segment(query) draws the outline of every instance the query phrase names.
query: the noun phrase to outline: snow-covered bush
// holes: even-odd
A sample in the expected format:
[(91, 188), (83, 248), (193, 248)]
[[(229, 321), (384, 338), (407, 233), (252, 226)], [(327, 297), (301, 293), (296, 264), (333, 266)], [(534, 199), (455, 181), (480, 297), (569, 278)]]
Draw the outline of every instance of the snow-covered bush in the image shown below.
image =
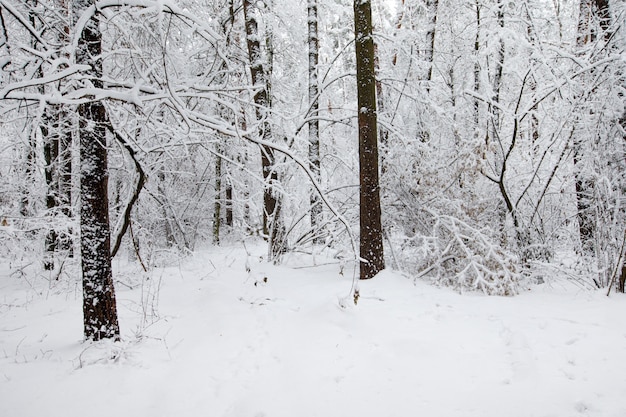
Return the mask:
[(411, 260), (404, 265), (418, 277), (429, 276), (436, 285), (453, 287), (459, 291), (480, 291), (490, 295), (509, 296), (518, 293), (522, 276), (517, 269), (517, 258), (508, 253), (484, 232), (453, 216), (436, 214), (430, 211), (423, 211), (431, 230), (423, 234), (417, 234), (411, 238), (405, 238), (401, 246), (402, 258)]

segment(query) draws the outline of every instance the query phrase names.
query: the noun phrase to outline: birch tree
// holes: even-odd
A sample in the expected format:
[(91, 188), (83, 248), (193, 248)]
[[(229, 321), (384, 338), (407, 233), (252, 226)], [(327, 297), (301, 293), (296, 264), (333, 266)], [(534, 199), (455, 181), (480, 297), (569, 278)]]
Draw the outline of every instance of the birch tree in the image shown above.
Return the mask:
[[(318, 0), (307, 0), (308, 52), (308, 95), (309, 107), (308, 118), (309, 150), (308, 157), (310, 164), (310, 169), (315, 175), (315, 179), (319, 184), (321, 181), (320, 164), (320, 144), (319, 121), (319, 84), (318, 75), (319, 53), (318, 16)], [(321, 243), (323, 240), (318, 229), (322, 221), (322, 206), (318, 193), (314, 190), (310, 193), (311, 215), (311, 228), (314, 235), (313, 243)]]

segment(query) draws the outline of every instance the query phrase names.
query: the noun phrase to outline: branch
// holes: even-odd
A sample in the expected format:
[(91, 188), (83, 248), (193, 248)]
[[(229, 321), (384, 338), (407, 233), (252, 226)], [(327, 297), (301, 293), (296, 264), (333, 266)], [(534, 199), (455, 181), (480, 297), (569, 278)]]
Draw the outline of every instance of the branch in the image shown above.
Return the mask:
[(36, 40), (47, 49), (49, 49), (45, 40), (41, 37), (37, 31), (28, 21), (23, 15), (5, 0), (0, 0), (0, 7), (3, 8), (16, 18), (16, 19)]
[(110, 122), (106, 124), (109, 130), (115, 137), (118, 141), (127, 151), (134, 162), (136, 171), (139, 175), (135, 189), (129, 201), (126, 206), (122, 216), (123, 222), (121, 228), (116, 234), (112, 251), (111, 252), (111, 258), (115, 257), (120, 247), (122, 239), (126, 232), (131, 222), (131, 212), (134, 205), (138, 199), (140, 193), (146, 181), (146, 176), (144, 171), (136, 157), (136, 154), (134, 150), (126, 140), (115, 130)]

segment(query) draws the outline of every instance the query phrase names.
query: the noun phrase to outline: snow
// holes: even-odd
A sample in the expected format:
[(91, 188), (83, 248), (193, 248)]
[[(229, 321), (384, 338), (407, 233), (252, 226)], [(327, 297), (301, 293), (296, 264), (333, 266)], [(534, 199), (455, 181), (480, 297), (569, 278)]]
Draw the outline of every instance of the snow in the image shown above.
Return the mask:
[(300, 255), (288, 255), (282, 267), (264, 262), (265, 245), (247, 242), (248, 257), (243, 247), (206, 248), (185, 259), (144, 273), (136, 265), (116, 260), (117, 298), (123, 342), (82, 343), (81, 285), (72, 271), (51, 282), (32, 273), (18, 274), (3, 262), (0, 273), (0, 416), (204, 416), (245, 417), (340, 416), (553, 417), (591, 416), (626, 417), (626, 327), (623, 323), (626, 297), (620, 293), (607, 298), (603, 292), (584, 291), (555, 280), (535, 286), (515, 297), (488, 297), (481, 294), (459, 294), (388, 270), (371, 280), (360, 282), (359, 305), (340, 308), (352, 285), (352, 267), (340, 265), (335, 259)]

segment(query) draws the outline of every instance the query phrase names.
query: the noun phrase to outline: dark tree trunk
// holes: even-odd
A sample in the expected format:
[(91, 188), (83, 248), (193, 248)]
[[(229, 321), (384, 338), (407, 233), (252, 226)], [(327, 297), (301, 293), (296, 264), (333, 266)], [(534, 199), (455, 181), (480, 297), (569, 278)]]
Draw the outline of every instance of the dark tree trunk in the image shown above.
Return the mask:
[[(625, 293), (626, 291), (626, 260), (622, 260), (622, 266), (620, 274), (618, 281), (618, 285), (617, 290), (618, 292)], [(622, 257), (626, 257), (626, 253), (624, 253)]]
[[(31, 185), (35, 182), (34, 175), (36, 171), (36, 137), (31, 130), (38, 128), (32, 125), (30, 130), (28, 128), (29, 134), (25, 147), (25, 157), (23, 184), (21, 188), (20, 207), (20, 213), (23, 217), (27, 217), (32, 214), (30, 196)], [(11, 51), (8, 45), (7, 29), (4, 17), (0, 12), (0, 51), (6, 56), (11, 56)], [(28, 19), (32, 27), (37, 28), (38, 26), (35, 10), (37, 6), (38, 0), (26, 0), (25, 3), (29, 6)], [(33, 49), (37, 49), (37, 41), (33, 38), (29, 44)], [(37, 77), (42, 77), (43, 70), (40, 66), (37, 70)], [(48, 259), (44, 258), (44, 269), (51, 269), (47, 263)], [(43, 86), (37, 87), (41, 93), (45, 90)]]
[[(78, 112), (80, 119), (81, 205), (80, 214), (83, 293), (84, 334), (86, 339), (98, 340), (106, 338), (119, 339), (119, 329), (111, 265), (109, 216), (108, 207), (108, 178), (106, 132), (107, 117), (104, 105), (101, 100), (79, 105)], [(92, 78), (93, 87), (102, 88), (101, 38), (97, 16), (87, 23), (79, 40), (76, 56), (78, 64), (89, 65), (91, 69), (89, 74)], [(85, 0), (75, 2), (76, 16), (80, 16), (93, 2)]]
[[(474, 84), (473, 88), (475, 93), (478, 95), (480, 91), (480, 73), (481, 69), (479, 61), (480, 46), (481, 20), (481, 13), (479, 1), (475, 0), (476, 14), (476, 32), (474, 46), (474, 57), (475, 61), (474, 66)], [(474, 97), (473, 102), (474, 110), (475, 134), (474, 135), (476, 139), (479, 133), (480, 115), (480, 103), (478, 99)]]
[(218, 142), (217, 147), (215, 166), (215, 190), (214, 205), (213, 228), (213, 243), (219, 246), (220, 242), (221, 211), (222, 204), (221, 202), (222, 184), (222, 159), (220, 155), (221, 153), (221, 147)]
[(369, 279), (373, 277), (384, 268), (383, 235), (382, 233), (378, 158), (375, 70), (374, 64), (375, 58), (372, 31), (371, 2), (367, 0), (354, 0), (354, 6), (358, 107), (359, 147), (360, 190), (360, 269), (360, 279)]
[[(72, 136), (71, 121), (67, 106), (55, 104), (46, 106), (42, 118), (42, 123), (39, 127), (43, 141), (44, 176), (46, 183), (46, 206), (50, 217), (57, 218), (62, 215), (67, 220), (72, 217), (71, 202)], [(68, 19), (70, 14), (66, 4), (60, 0), (54, 0), (52, 5), (56, 13), (52, 16), (36, 16), (34, 11), (37, 7), (46, 5), (38, 0), (29, 0), (31, 8), (29, 14), (29, 19), (32, 27), (37, 27), (43, 24), (52, 27), (62, 27), (63, 31), (54, 31), (49, 35), (55, 43), (62, 45), (69, 43), (69, 24)], [(65, 230), (52, 228), (47, 232), (45, 240), (44, 269), (50, 270), (54, 268), (54, 260), (55, 254), (58, 250), (65, 251), (68, 256), (74, 255), (70, 228)], [(34, 161), (34, 142), (29, 153), (29, 164)], [(43, 69), (39, 67), (36, 74), (40, 78), (44, 76)], [(47, 88), (42, 85), (38, 87), (40, 93), (45, 93)], [(33, 48), (37, 49), (38, 45), (34, 42)]]
[[(45, 167), (45, 177), (47, 189), (46, 206), (52, 217), (64, 216), (66, 220), (72, 216), (71, 203), (71, 147), (72, 141), (71, 126), (68, 112), (60, 105), (51, 105), (45, 111), (41, 128), (43, 139), (43, 147)], [(51, 270), (54, 266), (54, 255), (58, 250), (65, 251), (72, 257), (72, 247), (71, 230), (59, 231), (51, 228), (46, 235), (45, 244), (46, 253), (44, 261), (44, 269)]]
[[(273, 136), (269, 118), (270, 114), (271, 103), (269, 71), (267, 59), (262, 54), (257, 18), (257, 10), (252, 0), (244, 0), (243, 5), (249, 57), (251, 78), (256, 91), (254, 97), (256, 116), (259, 127), (259, 137), (266, 142), (272, 142)], [(281, 203), (274, 189), (278, 182), (278, 172), (274, 169), (275, 159), (274, 151), (270, 146), (261, 145), (261, 163), (264, 182), (263, 211), (263, 234), (269, 238), (269, 253), (271, 258), (276, 258), (285, 251), (285, 233), (281, 218)]]
[[(58, 113), (59, 127), (59, 142), (58, 165), (58, 203), (61, 213), (67, 221), (73, 217), (72, 207), (72, 126), (69, 113), (66, 108), (60, 108)], [(58, 238), (59, 249), (66, 252), (69, 257), (73, 257), (73, 242), (71, 229), (67, 229), (62, 231)]]
[[(43, 123), (41, 130), (44, 141), (43, 147), (45, 168), (44, 173), (47, 190), (46, 197), (46, 207), (51, 216), (57, 204), (57, 199), (58, 191), (55, 179), (57, 176), (55, 166), (56, 168), (59, 151), (59, 143), (57, 138), (54, 133), (56, 129), (52, 121), (53, 116), (49, 108), (47, 108), (43, 117)], [(57, 248), (57, 234), (56, 229), (52, 228), (47, 231), (45, 242), (44, 269), (51, 270), (54, 268), (54, 254)]]
[(225, 224), (230, 227), (234, 226), (233, 225), (233, 189), (232, 185), (229, 180), (226, 185), (225, 192)]

